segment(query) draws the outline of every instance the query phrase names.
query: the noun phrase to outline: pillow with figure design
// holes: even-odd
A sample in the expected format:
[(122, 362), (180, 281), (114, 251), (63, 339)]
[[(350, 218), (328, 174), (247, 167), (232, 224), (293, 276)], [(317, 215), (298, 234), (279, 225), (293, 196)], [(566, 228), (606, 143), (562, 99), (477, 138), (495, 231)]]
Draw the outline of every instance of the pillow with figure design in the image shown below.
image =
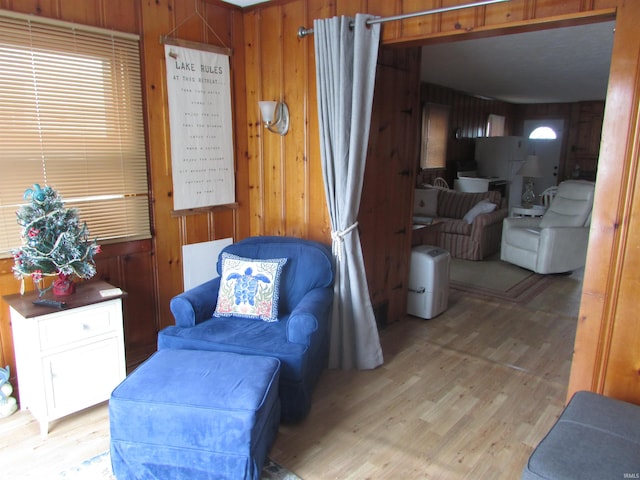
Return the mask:
[(216, 308), (213, 315), (217, 317), (233, 316), (259, 319), (269, 322), (277, 321), (278, 317), (279, 283), (282, 270), (287, 260), (286, 258), (268, 259), (248, 259), (224, 252), (222, 256), (222, 271)]

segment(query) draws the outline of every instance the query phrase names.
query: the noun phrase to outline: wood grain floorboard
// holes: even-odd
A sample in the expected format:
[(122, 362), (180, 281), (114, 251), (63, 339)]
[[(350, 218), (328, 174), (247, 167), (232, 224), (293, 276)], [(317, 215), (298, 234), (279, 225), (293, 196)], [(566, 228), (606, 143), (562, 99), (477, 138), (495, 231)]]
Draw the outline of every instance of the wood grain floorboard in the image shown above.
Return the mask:
[(579, 273), (568, 276), (554, 276), (552, 284), (527, 304), (513, 304), (451, 290), (449, 309), (431, 321), (408, 317), (406, 321), (392, 325), (380, 332), (386, 364), (373, 371), (325, 371), (314, 395), (312, 412), (300, 425), (282, 426), (271, 456), (306, 480), (345, 479), (518, 479), (529, 454), (550, 428), (563, 408), (566, 394), (581, 291), (581, 277)]
[[(512, 304), (452, 290), (448, 310), (430, 321), (409, 317), (380, 331), (386, 364), (372, 371), (324, 371), (314, 395), (312, 411), (304, 421), (295, 425), (283, 425), (269, 456), (306, 480), (349, 479), (517, 479), (531, 451), (547, 432), (563, 408), (567, 387), (580, 297), (581, 279), (579, 273), (568, 276), (554, 276), (552, 285), (527, 304)], [(3, 458), (0, 478), (14, 480), (55, 478), (55, 474), (109, 449), (108, 406), (104, 403), (52, 423), (48, 438), (40, 439), (38, 425), (28, 411), (0, 420), (0, 449)]]

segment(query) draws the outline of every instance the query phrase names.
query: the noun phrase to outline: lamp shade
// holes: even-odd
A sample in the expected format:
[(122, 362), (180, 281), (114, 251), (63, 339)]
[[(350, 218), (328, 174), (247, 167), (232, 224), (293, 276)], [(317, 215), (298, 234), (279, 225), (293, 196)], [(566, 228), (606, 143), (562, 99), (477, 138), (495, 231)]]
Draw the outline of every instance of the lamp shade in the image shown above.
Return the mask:
[(288, 132), (289, 126), (289, 111), (285, 101), (259, 101), (259, 106), (264, 124), (265, 128), (272, 132), (280, 135), (284, 135)]
[(539, 160), (536, 155), (528, 155), (526, 160), (519, 170), (516, 174), (524, 177), (543, 177), (542, 169), (541, 169)]
[(276, 107), (278, 102), (274, 101), (259, 101), (259, 108), (260, 108), (263, 120), (265, 123), (270, 124), (274, 119)]

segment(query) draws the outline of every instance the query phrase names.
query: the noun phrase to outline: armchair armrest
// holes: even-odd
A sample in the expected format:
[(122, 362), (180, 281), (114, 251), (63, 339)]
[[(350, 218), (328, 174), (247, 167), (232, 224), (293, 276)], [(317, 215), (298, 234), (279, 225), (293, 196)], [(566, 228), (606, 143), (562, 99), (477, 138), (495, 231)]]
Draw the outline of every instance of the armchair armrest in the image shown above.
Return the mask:
[(170, 307), (175, 319), (176, 325), (182, 327), (191, 327), (207, 319), (211, 318), (216, 306), (220, 282), (220, 276), (195, 287), (176, 296), (170, 301)]
[(518, 228), (539, 228), (541, 217), (506, 217), (503, 221), (503, 227), (505, 230), (513, 227)]
[(330, 286), (329, 288), (317, 288), (310, 291), (305, 295), (291, 313), (287, 321), (286, 332), (288, 342), (310, 345), (311, 334), (320, 329), (327, 329), (329, 325), (322, 325), (320, 322), (328, 323), (328, 317), (331, 311), (333, 300), (333, 290)]
[(493, 225), (499, 224), (498, 228), (502, 227), (502, 222), (508, 215), (508, 209), (499, 209), (492, 212), (481, 214), (474, 219), (471, 230), (471, 238), (476, 239), (476, 240), (482, 237), (483, 232), (489, 227)]
[(540, 241), (538, 249), (538, 254), (537, 271), (543, 273), (559, 271), (570, 271), (584, 266), (589, 238), (589, 227), (549, 227), (541, 229), (540, 234)]
[(508, 209), (498, 209), (488, 213), (479, 214), (474, 220), (472, 224), (474, 226), (471, 228), (482, 228), (488, 225), (501, 222), (508, 216)]

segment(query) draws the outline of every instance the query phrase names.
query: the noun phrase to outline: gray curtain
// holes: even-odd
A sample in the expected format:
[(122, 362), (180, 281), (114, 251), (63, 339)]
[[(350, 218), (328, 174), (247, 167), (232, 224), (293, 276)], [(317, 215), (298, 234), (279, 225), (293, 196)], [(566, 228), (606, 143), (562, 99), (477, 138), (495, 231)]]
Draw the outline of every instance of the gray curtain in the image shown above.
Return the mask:
[(356, 18), (340, 17), (314, 21), (314, 32), (321, 157), (325, 189), (331, 222), (333, 250), (336, 261), (336, 274), (329, 366), (333, 368), (372, 369), (383, 363), (383, 356), (369, 294), (357, 224), (366, 160), (380, 31), (380, 25), (366, 26), (368, 16), (357, 14)]

